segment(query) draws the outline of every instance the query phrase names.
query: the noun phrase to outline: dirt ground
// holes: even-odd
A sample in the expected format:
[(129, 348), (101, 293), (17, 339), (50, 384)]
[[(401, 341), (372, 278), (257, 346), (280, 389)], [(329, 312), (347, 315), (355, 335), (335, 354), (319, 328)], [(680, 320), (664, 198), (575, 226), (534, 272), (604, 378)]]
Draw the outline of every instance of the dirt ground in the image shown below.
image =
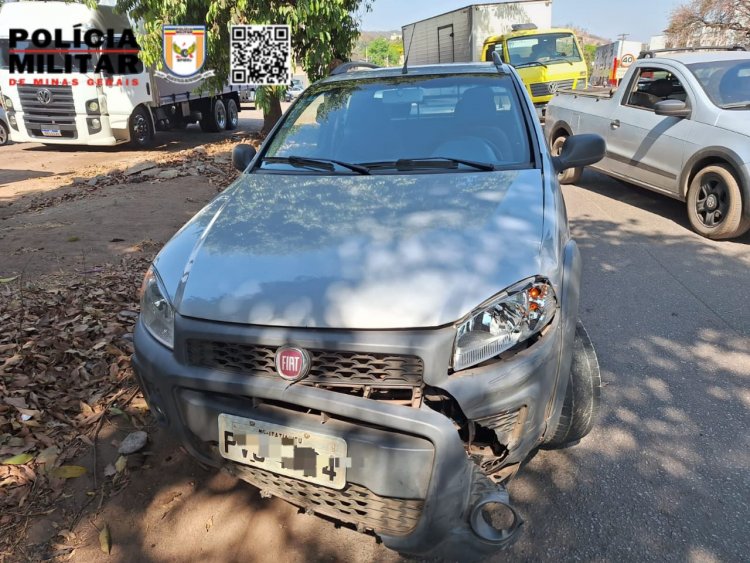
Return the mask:
[[(97, 487), (93, 480), (94, 460), (91, 447), (75, 463), (89, 470), (84, 477), (68, 480), (49, 514), (31, 513), (9, 553), (0, 551), (0, 562), (53, 560), (92, 561), (264, 561), (269, 560), (298, 561), (385, 561), (398, 559), (371, 538), (312, 516), (299, 515), (297, 509), (277, 499), (262, 499), (256, 489), (229, 476), (199, 467), (179, 446), (152, 425), (148, 416), (134, 417), (132, 407), (146, 409), (139, 395), (124, 416), (108, 416), (97, 439)], [(237, 176), (230, 163), (231, 148), (239, 141), (247, 142), (262, 123), (259, 113), (244, 111), (239, 135), (203, 135), (196, 127), (179, 134), (160, 134), (154, 150), (55, 148), (32, 144), (16, 144), (0, 148), (0, 279), (20, 276), (19, 282), (88, 274), (129, 255), (153, 255), (184, 223)], [(147, 430), (151, 441), (144, 454), (131, 460), (115, 486), (101, 473), (118, 459), (117, 446), (128, 431)], [(106, 523), (111, 539), (111, 554), (103, 553), (99, 533)], [(145, 162), (153, 164), (144, 172), (130, 172)], [(264, 550), (248, 550), (248, 546), (263, 544)], [(195, 166), (206, 167), (195, 176)]]

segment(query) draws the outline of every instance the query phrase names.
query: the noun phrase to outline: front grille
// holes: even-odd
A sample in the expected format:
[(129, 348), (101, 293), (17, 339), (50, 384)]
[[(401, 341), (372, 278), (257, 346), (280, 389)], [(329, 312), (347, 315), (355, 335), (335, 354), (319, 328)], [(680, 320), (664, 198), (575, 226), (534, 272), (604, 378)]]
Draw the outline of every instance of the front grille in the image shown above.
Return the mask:
[(304, 509), (336, 519), (342, 522), (355, 525), (361, 531), (369, 529), (381, 534), (399, 536), (408, 534), (417, 526), (423, 509), (424, 501), (392, 498), (378, 496), (368, 489), (357, 484), (349, 483), (341, 490), (330, 489), (249, 466), (228, 462), (225, 467), (229, 473), (259, 488), (264, 495), (270, 493)]
[[(311, 369), (308, 376), (300, 380), (298, 384), (325, 388), (337, 392), (414, 406), (420, 406), (424, 362), (417, 356), (323, 350), (308, 350), (311, 357)], [(190, 364), (199, 367), (237, 372), (258, 376), (278, 377), (275, 366), (276, 347), (215, 341), (187, 340), (187, 357)]]
[[(24, 121), (29, 135), (34, 137), (51, 138), (43, 134), (43, 129), (53, 128), (60, 131), (60, 138), (77, 138), (77, 131), (75, 121), (76, 115), (73, 94), (71, 86), (40, 86), (24, 85), (18, 87), (21, 107), (24, 112)], [(39, 100), (38, 95), (41, 90), (48, 90), (52, 96), (47, 104)]]
[(552, 82), (536, 83), (531, 84), (531, 92), (534, 97), (548, 96), (553, 94), (557, 91), (563, 89), (572, 89), (575, 81), (573, 78), (568, 80), (554, 81)]

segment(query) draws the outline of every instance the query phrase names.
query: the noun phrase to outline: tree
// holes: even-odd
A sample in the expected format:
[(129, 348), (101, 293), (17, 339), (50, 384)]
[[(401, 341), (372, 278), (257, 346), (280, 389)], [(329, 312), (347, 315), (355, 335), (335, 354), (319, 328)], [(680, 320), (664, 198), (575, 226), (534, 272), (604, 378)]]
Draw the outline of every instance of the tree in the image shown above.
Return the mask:
[(750, 46), (750, 0), (691, 0), (672, 11), (669, 26), (666, 31), (669, 44), (673, 46), (723, 45), (738, 43), (745, 46)]
[[(231, 24), (288, 24), (291, 28), (291, 43), (295, 60), (305, 71), (311, 80), (318, 80), (327, 74), (331, 62), (335, 59), (347, 60), (359, 34), (359, 23), (354, 13), (362, 8), (369, 11), (373, 0), (188, 0), (182, 3), (171, 0), (118, 0), (117, 6), (120, 11), (129, 14), (132, 19), (143, 22), (143, 34), (138, 37), (142, 49), (141, 56), (145, 64), (158, 66), (162, 65), (162, 25), (192, 25), (205, 21), (207, 28), (207, 59), (216, 74), (208, 86), (218, 88), (226, 82), (229, 72), (229, 33)], [(285, 90), (284, 86), (259, 89), (259, 105), (264, 112), (264, 132), (268, 132), (281, 115), (280, 100)]]
[(593, 65), (595, 57), (596, 57), (597, 45), (593, 44), (583, 44), (583, 53), (585, 61), (587, 65), (589, 77), (591, 77), (593, 73)]
[(403, 47), (400, 41), (390, 41), (382, 37), (372, 40), (366, 47), (367, 57), (370, 62), (380, 66), (394, 66), (398, 64), (403, 51)]

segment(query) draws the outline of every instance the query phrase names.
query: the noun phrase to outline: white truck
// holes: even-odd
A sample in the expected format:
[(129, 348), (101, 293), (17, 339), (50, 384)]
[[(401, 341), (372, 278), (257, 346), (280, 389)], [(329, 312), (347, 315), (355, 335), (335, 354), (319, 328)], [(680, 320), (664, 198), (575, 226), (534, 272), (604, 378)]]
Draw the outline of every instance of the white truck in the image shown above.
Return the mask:
[(552, 14), (552, 0), (523, 0), (511, 2), (475, 4), (403, 26), (402, 33), (404, 44), (404, 52), (409, 54), (408, 64), (415, 65), (481, 61), (485, 41), (488, 37), (501, 35), (510, 32), (513, 25), (528, 23), (534, 24), (541, 29), (551, 28)]
[[(18, 68), (11, 69), (10, 61), (14, 52), (33, 53), (46, 56), (50, 62), (76, 51), (57, 48), (51, 42), (49, 50), (38, 50), (39, 41), (31, 43), (36, 31), (43, 41), (46, 32), (65, 42), (73, 42), (76, 33), (81, 38), (88, 30), (110, 30), (115, 40), (134, 27), (126, 16), (116, 13), (112, 7), (100, 6), (93, 10), (82, 3), (50, 2), (21, 2), (5, 3), (0, 9), (0, 90), (10, 129), (10, 139), (17, 142), (39, 142), (52, 145), (56, 144), (106, 146), (128, 143), (137, 147), (149, 146), (156, 131), (183, 128), (188, 124), (198, 122), (204, 132), (238, 128), (240, 100), (247, 98), (246, 87), (224, 87), (221, 91), (208, 90), (202, 82), (178, 83), (156, 76), (153, 68), (146, 68), (140, 61), (129, 72), (118, 74), (104, 71), (95, 72), (95, 68), (58, 68), (61, 72), (18, 72)], [(11, 33), (28, 30), (28, 40), (20, 41), (17, 34), (11, 50)]]
[(619, 40), (611, 43), (599, 46), (596, 51), (594, 59), (590, 82), (592, 86), (617, 86), (625, 75), (628, 69), (636, 60), (643, 49), (643, 45), (637, 41), (629, 41)]

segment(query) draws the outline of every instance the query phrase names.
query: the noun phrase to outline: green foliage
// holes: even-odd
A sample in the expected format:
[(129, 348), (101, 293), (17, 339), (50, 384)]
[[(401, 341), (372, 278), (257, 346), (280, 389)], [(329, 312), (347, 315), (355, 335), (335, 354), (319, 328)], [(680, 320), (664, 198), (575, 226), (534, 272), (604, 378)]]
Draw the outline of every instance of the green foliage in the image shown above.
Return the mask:
[(588, 73), (591, 77), (593, 70), (593, 65), (596, 53), (597, 47), (595, 44), (587, 44), (583, 46), (583, 52), (584, 58), (588, 68)]
[(399, 64), (400, 57), (403, 55), (403, 46), (400, 40), (390, 41), (382, 37), (375, 39), (359, 48), (366, 53), (367, 60), (380, 66), (394, 66)]
[[(353, 14), (360, 9), (370, 10), (372, 0), (118, 0), (117, 8), (143, 24), (138, 35), (144, 63), (162, 67), (162, 40), (161, 31), (163, 25), (195, 25), (205, 22), (207, 29), (207, 67), (217, 72), (210, 86), (219, 87), (225, 83), (229, 72), (229, 34), (231, 24), (287, 24), (291, 26), (293, 51), (296, 62), (304, 69), (311, 81), (318, 80), (327, 74), (329, 64), (336, 58), (344, 59), (348, 57), (359, 34), (358, 23)], [(283, 95), (284, 89), (275, 87), (260, 95), (270, 97)]]

